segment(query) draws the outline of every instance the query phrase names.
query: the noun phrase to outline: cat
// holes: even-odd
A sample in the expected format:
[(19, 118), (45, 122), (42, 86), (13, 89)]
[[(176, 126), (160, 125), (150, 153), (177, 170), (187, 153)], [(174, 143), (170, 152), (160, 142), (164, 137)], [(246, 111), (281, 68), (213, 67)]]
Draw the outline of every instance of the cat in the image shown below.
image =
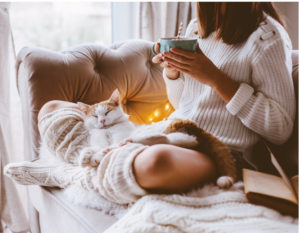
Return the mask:
[(85, 165), (98, 166), (101, 160), (110, 149), (114, 146), (124, 145), (128, 143), (139, 143), (144, 145), (165, 144), (172, 144), (178, 146), (189, 148), (193, 148), (198, 144), (196, 138), (187, 134), (178, 132), (174, 132), (167, 134), (162, 133), (163, 130), (167, 122), (156, 123), (155, 125), (136, 125), (128, 120), (128, 115), (123, 110), (120, 103), (120, 94), (116, 88), (109, 99), (93, 105), (89, 105), (79, 102), (77, 103), (81, 111), (85, 114), (84, 123), (85, 128), (90, 132), (89, 142), (90, 146), (83, 149), (79, 156), (79, 165)]
[(124, 113), (119, 103), (119, 93), (116, 88), (109, 99), (93, 105), (90, 105), (80, 102), (77, 103), (79, 108), (85, 115), (84, 121), (84, 125), (87, 131), (89, 131), (89, 147), (84, 148), (81, 152), (79, 156), (79, 165), (88, 165), (97, 166), (103, 156), (101, 155), (105, 152), (100, 151), (112, 145), (120, 142), (124, 139), (128, 137), (135, 128), (135, 126), (128, 119), (128, 115)]
[(221, 188), (230, 188), (237, 180), (238, 173), (234, 156), (231, 153), (229, 148), (215, 137), (209, 133), (204, 130), (200, 128), (193, 122), (189, 120), (174, 119), (168, 126), (164, 131), (165, 134), (176, 132), (182, 132), (197, 137), (198, 146), (194, 149), (199, 151), (211, 157), (211, 158), (215, 163), (217, 170), (217, 177), (216, 184)]
[(104, 148), (119, 142), (130, 135), (135, 128), (134, 124), (128, 120), (128, 115), (124, 113), (120, 104), (120, 96), (117, 88), (112, 94), (109, 99), (93, 105), (89, 105), (79, 102), (77, 103), (80, 109), (85, 113), (84, 124), (85, 128), (90, 132), (90, 144)]
[(111, 145), (124, 145), (128, 143), (138, 143), (146, 145), (163, 144), (172, 144), (178, 146), (197, 150), (210, 156), (214, 161), (216, 165), (218, 174), (217, 185), (222, 188), (229, 188), (237, 179), (237, 172), (234, 158), (227, 146), (210, 134), (197, 126), (193, 121), (177, 119), (163, 121), (148, 125), (141, 125), (137, 126), (128, 120), (128, 116), (122, 109), (120, 102), (120, 96), (117, 88), (108, 100), (90, 106), (79, 102), (79, 106), (86, 115), (84, 122), (85, 127), (90, 133), (90, 143), (92, 147), (83, 149), (79, 159), (81, 165), (85, 165), (98, 166), (101, 160), (110, 149)]

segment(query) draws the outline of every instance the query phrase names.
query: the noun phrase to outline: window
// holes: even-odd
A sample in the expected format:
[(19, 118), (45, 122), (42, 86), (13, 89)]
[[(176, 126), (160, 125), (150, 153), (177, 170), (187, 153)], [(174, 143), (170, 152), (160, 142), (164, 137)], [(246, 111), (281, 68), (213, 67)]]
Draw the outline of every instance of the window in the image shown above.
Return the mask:
[(11, 14), (11, 24), (17, 53), (22, 47), (27, 46), (41, 47), (56, 50), (61, 50), (81, 44), (94, 43), (108, 45), (112, 43), (111, 28), (111, 2), (29, 2), (25, 3), (19, 2), (11, 3), (10, 16)]

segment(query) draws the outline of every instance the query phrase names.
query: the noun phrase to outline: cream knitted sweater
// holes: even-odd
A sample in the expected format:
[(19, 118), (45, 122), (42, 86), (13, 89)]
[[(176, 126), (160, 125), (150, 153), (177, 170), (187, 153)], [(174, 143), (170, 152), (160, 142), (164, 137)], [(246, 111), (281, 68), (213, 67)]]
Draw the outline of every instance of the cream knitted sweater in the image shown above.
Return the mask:
[[(199, 46), (205, 55), (219, 68), (234, 80), (240, 83), (240, 87), (227, 105), (211, 87), (203, 84), (187, 75), (181, 74), (178, 80), (169, 80), (164, 72), (164, 79), (166, 83), (168, 96), (170, 101), (176, 110), (170, 117), (175, 118), (187, 118), (197, 122), (199, 126), (211, 133), (224, 143), (235, 149), (242, 151), (249, 148), (258, 141), (261, 136), (274, 143), (282, 143), (287, 140), (292, 131), (295, 112), (295, 98), (292, 79), (291, 42), (284, 28), (272, 18), (266, 15), (266, 19), (255, 32), (253, 32), (246, 42), (238, 45), (227, 45), (220, 41), (215, 40), (215, 32), (205, 39), (198, 39)], [(186, 32), (186, 37), (195, 37), (193, 33), (197, 28), (197, 20), (191, 20)]]

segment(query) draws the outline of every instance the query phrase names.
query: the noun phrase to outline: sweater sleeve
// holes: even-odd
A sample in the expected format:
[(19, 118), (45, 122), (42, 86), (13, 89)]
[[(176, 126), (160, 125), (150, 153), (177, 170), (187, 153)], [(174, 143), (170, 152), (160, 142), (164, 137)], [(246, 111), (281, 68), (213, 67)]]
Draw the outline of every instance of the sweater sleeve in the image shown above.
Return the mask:
[(295, 114), (295, 96), (292, 78), (292, 71), (291, 52), (284, 39), (277, 39), (276, 41), (260, 50), (258, 54), (252, 62), (252, 81), (251, 85), (246, 83), (241, 83), (239, 88), (231, 100), (227, 103), (226, 108), (232, 115), (236, 115), (242, 122), (246, 126), (266, 139), (273, 143), (280, 144), (284, 143), (289, 137), (293, 129)]
[[(166, 86), (167, 93), (169, 101), (174, 108), (177, 109), (179, 105), (179, 103), (182, 93), (184, 86), (184, 76), (181, 72), (178, 78), (174, 80), (170, 79), (167, 77), (165, 69), (163, 71), (163, 78), (165, 82)], [(194, 31), (196, 30), (197, 26), (197, 21), (196, 19), (192, 19), (188, 25), (186, 31), (185, 37), (195, 37)]]
[(165, 82), (166, 86), (166, 89), (168, 97), (169, 102), (170, 102), (174, 109), (178, 109), (179, 103), (182, 93), (184, 86), (184, 78), (181, 72), (179, 77), (180, 78), (178, 78), (174, 80), (170, 79), (167, 77), (165, 69), (163, 71), (163, 78)]

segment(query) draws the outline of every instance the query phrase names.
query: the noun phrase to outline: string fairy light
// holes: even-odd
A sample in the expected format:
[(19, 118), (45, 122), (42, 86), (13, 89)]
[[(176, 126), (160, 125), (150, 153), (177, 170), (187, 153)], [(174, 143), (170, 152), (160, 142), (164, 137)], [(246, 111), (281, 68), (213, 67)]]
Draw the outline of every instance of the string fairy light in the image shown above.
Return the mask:
[(167, 120), (168, 116), (174, 111), (173, 107), (168, 103), (170, 102), (165, 102), (156, 107), (152, 114), (151, 113), (148, 119), (149, 119), (149, 123), (152, 123), (164, 120)]

